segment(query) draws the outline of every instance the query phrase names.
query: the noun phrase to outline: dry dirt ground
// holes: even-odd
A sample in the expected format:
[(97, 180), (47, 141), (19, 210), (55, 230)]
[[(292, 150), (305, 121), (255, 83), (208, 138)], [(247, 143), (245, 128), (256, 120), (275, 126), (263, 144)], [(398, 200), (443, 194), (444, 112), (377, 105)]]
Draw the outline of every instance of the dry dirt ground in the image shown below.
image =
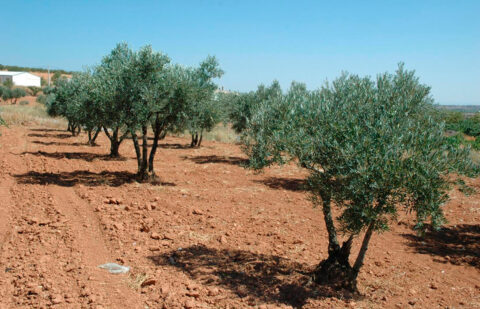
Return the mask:
[[(307, 275), (326, 254), (326, 234), (320, 210), (312, 207), (302, 186), (302, 173), (294, 166), (270, 169), (259, 176), (241, 167), (244, 158), (239, 146), (206, 141), (201, 149), (186, 149), (187, 139), (169, 137), (163, 141), (156, 159), (156, 169), (163, 183), (157, 185), (136, 183), (133, 178), (136, 167), (133, 148), (128, 140), (121, 147), (122, 160), (110, 160), (107, 156), (108, 142), (102, 135), (98, 147), (85, 147), (86, 136), (72, 137), (66, 132), (36, 127), (1, 128), (0, 149), (0, 308), (343, 308), (471, 308), (480, 307), (480, 207), (477, 194), (467, 197), (456, 190), (452, 191), (452, 200), (445, 206), (449, 223), (441, 232), (428, 233), (425, 239), (418, 239), (411, 229), (411, 224), (403, 214), (389, 232), (374, 237), (359, 279), (359, 287), (364, 297), (350, 298), (348, 294), (313, 285)], [(96, 266), (108, 262), (114, 262), (132, 267), (128, 274), (113, 275)], [(480, 191), (480, 181), (468, 182)]]

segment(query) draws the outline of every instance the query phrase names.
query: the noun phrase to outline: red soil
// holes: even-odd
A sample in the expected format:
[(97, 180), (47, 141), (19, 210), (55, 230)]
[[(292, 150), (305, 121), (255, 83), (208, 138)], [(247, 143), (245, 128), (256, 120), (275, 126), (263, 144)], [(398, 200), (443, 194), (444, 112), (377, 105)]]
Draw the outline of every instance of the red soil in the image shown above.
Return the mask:
[[(108, 141), (102, 136), (97, 147), (84, 146), (85, 136), (71, 137), (66, 132), (39, 128), (1, 128), (0, 151), (0, 308), (300, 308), (355, 308), (412, 307), (435, 308), (480, 307), (480, 208), (477, 195), (466, 197), (456, 190), (451, 192), (452, 200), (444, 207), (450, 223), (441, 232), (428, 234), (425, 239), (417, 239), (406, 216), (402, 215), (390, 232), (374, 236), (359, 279), (359, 287), (364, 297), (352, 299), (347, 294), (312, 285), (307, 275), (326, 254), (326, 234), (320, 210), (313, 208), (302, 188), (302, 172), (293, 166), (270, 169), (258, 176), (240, 166), (244, 158), (238, 146), (207, 141), (201, 149), (185, 149), (188, 139), (168, 138), (163, 142), (156, 159), (156, 169), (163, 183), (159, 185), (139, 184), (133, 180), (136, 164), (132, 144), (126, 141), (120, 149), (125, 160), (110, 160), (107, 156)], [(132, 271), (124, 275), (112, 275), (97, 266), (108, 261), (130, 266)], [(480, 182), (476, 180), (467, 182), (480, 191)]]

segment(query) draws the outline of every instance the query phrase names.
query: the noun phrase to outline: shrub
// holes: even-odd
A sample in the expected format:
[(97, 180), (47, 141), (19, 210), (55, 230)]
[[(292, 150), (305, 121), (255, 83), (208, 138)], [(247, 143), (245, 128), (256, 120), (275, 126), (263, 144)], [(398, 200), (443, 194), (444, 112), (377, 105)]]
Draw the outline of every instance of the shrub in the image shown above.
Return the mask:
[(28, 101), (24, 100), (23, 100), (19, 102), (19, 105), (27, 105), (30, 103)]
[(43, 94), (41, 94), (37, 96), (36, 101), (36, 102), (44, 105), (46, 104), (47, 96)]
[(42, 88), (34, 86), (32, 86), (28, 87), (28, 88), (32, 96), (37, 96), (37, 95), (42, 89)]

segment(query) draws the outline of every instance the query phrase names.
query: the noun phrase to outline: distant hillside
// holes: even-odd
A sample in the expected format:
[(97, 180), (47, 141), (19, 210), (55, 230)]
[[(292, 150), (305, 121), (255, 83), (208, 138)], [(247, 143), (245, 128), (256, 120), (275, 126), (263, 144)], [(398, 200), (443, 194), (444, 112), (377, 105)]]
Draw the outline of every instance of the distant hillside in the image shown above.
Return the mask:
[(451, 111), (455, 111), (463, 113), (470, 114), (476, 113), (480, 111), (480, 105), (438, 105), (437, 104), (438, 108), (447, 110)]
[[(18, 66), (4, 65), (0, 64), (0, 70), (15, 71), (19, 71), (36, 72), (47, 73), (49, 69), (42, 68), (24, 67)], [(58, 70), (51, 69), (49, 72), (53, 74), (57, 72), (64, 74), (70, 75), (74, 72), (72, 71), (68, 71), (62, 70), (56, 69)]]

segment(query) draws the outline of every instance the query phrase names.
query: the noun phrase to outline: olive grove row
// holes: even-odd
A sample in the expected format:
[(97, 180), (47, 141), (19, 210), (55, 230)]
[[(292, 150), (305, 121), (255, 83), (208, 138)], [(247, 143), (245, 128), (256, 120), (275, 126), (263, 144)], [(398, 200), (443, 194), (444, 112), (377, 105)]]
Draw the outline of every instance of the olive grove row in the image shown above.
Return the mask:
[[(221, 120), (229, 122), (240, 135), (244, 150), (249, 157), (249, 166), (258, 170), (271, 165), (293, 162), (309, 172), (307, 188), (314, 204), (322, 209), (328, 235), (328, 257), (319, 264), (313, 275), (315, 282), (336, 284), (356, 291), (357, 276), (363, 264), (370, 240), (375, 232), (386, 231), (401, 210), (416, 213), (416, 228), (423, 231), (427, 223), (436, 228), (444, 222), (442, 206), (448, 198), (448, 191), (453, 179), (449, 175), (453, 172), (459, 175), (475, 175), (478, 169), (470, 159), (468, 147), (454, 147), (444, 135), (445, 126), (434, 106), (429, 87), (420, 83), (414, 72), (405, 70), (402, 63), (394, 74), (381, 74), (374, 78), (345, 74), (317, 90), (309, 91), (304, 84), (295, 83), (284, 93), (277, 81), (249, 93), (216, 95), (214, 79), (223, 75), (215, 58), (209, 57), (196, 68), (188, 68), (171, 64), (169, 58), (146, 47), (134, 52), (121, 43), (95, 68), (74, 76), (70, 82), (62, 81), (52, 90), (47, 105), (49, 114), (65, 116), (69, 122), (69, 130), (74, 133), (81, 127), (88, 131), (90, 142), (103, 130), (110, 140), (111, 155), (118, 155), (118, 147), (126, 137), (132, 138), (137, 157), (139, 180), (146, 180), (154, 176), (154, 158), (159, 141), (169, 132), (188, 130), (192, 135), (192, 147), (201, 143), (201, 133), (212, 128)], [(355, 258), (351, 258), (352, 243), (361, 235), (360, 248)], [(147, 138), (150, 130), (153, 135), (153, 143), (149, 145)], [(336, 207), (338, 216), (334, 217), (332, 207)]]
[[(103, 131), (110, 141), (110, 156), (119, 156), (119, 146), (128, 136), (132, 139), (137, 157), (138, 167), (137, 177), (141, 181), (151, 179), (155, 175), (154, 160), (159, 140), (165, 137), (167, 132), (189, 130), (195, 138), (202, 130), (210, 130), (217, 122), (214, 94), (216, 86), (213, 82), (214, 78), (220, 77), (223, 73), (214, 57), (209, 57), (196, 68), (185, 67), (171, 63), (169, 57), (161, 53), (154, 52), (149, 45), (133, 52), (126, 44), (118, 44), (114, 50), (102, 59), (101, 64), (80, 73), (74, 74), (71, 80), (64, 79), (58, 80), (55, 87), (45, 91), (48, 95), (46, 104), (48, 113), (53, 116), (64, 116), (68, 121), (68, 130), (75, 135), (83, 128), (88, 132), (89, 143), (94, 144), (99, 133)], [(148, 141), (149, 133), (154, 135), (151, 146)], [(200, 144), (200, 140), (196, 138), (192, 146)]]

